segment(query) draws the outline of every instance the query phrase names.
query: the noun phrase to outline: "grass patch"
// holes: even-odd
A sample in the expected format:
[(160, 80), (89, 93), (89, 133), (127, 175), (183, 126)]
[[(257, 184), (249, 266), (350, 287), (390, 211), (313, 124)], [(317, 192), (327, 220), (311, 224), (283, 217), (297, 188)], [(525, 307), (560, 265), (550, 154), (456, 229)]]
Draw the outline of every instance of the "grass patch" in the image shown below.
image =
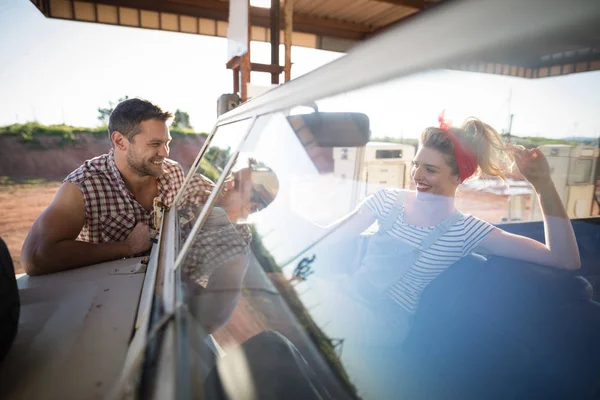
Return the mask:
[[(553, 139), (542, 137), (521, 137), (512, 135), (510, 138), (510, 142), (514, 144), (521, 145), (527, 148), (534, 148), (543, 145), (553, 145), (558, 144), (578, 146), (584, 144), (590, 144), (595, 145), (595, 139), (590, 138), (590, 143), (588, 143), (563, 139)], [(385, 136), (387, 137), (373, 138), (370, 141), (377, 142), (383, 142), (403, 144), (415, 146), (418, 146), (418, 139), (402, 138), (404, 139)]]
[(571, 141), (562, 139), (553, 139), (541, 137), (525, 137), (511, 136), (511, 142), (518, 145), (521, 145), (527, 148), (533, 148), (538, 147), (541, 145), (554, 145), (558, 144), (565, 145), (571, 145), (575, 146), (583, 144), (583, 143), (575, 141)]
[(34, 185), (40, 184), (48, 182), (48, 181), (42, 178), (14, 178), (6, 176), (0, 176), (0, 185), (13, 185), (17, 184)]
[(254, 225), (249, 225), (252, 233), (252, 240), (250, 244), (252, 250), (255, 256), (259, 262), (265, 272), (270, 273), (282, 273), (281, 269), (271, 254), (266, 248), (262, 242), (261, 235), (257, 231)]
[[(107, 129), (106, 125), (94, 128), (76, 127), (62, 124), (60, 125), (44, 125), (33, 122), (22, 124), (16, 124), (0, 127), (0, 135), (15, 136), (21, 141), (28, 144), (41, 147), (41, 143), (39, 139), (42, 137), (60, 137), (59, 145), (62, 146), (74, 142), (79, 134), (90, 134), (100, 139), (108, 137)], [(182, 137), (187, 137), (191, 135), (198, 135), (206, 138), (209, 134), (195, 132), (191, 129), (183, 128), (173, 128), (170, 131), (173, 138)]]
[(48, 181), (44, 179), (40, 178), (16, 178), (5, 176), (0, 176), (0, 193), (10, 192), (14, 192), (16, 190), (37, 190), (38, 187), (45, 186), (54, 183), (61, 183), (54, 181)]
[(44, 125), (37, 123), (30, 122), (25, 124), (16, 124), (0, 127), (0, 135), (13, 136), (18, 137), (20, 141), (29, 145), (35, 148), (43, 148), (40, 139), (44, 137), (55, 137), (60, 138), (58, 143), (61, 147), (75, 141), (77, 136), (83, 133), (91, 134), (99, 138), (106, 135), (106, 129), (102, 127), (96, 128), (88, 128), (76, 127), (65, 125)]
[(170, 128), (170, 131), (171, 135), (174, 139), (178, 137), (185, 138), (183, 137), (195, 136), (195, 135), (203, 137), (205, 140), (208, 136), (208, 133), (202, 132), (196, 132), (192, 129), (186, 128)]
[(200, 161), (200, 173), (209, 179), (214, 182), (217, 182), (221, 174), (221, 172), (216, 169), (210, 162), (203, 157)]

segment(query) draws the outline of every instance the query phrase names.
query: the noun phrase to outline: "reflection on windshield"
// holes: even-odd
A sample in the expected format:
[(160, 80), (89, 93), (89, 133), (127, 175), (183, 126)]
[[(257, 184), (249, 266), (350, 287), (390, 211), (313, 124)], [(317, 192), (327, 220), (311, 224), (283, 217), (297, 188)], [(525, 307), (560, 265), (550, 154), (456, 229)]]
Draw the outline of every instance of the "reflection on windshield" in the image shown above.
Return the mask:
[[(236, 264), (245, 264), (247, 260), (248, 247), (252, 237), (249, 226), (245, 223), (248, 217), (253, 213), (259, 212), (270, 204), (275, 198), (278, 188), (277, 178), (269, 168), (253, 159), (246, 159), (242, 161), (240, 157), (221, 187), (215, 202), (197, 235), (193, 238), (191, 247), (186, 254), (182, 264), (187, 279), (197, 285), (206, 286), (212, 273), (233, 259), (237, 260)], [(210, 192), (214, 189), (214, 185), (204, 176), (197, 174), (192, 179), (197, 177), (198, 181), (195, 185), (203, 194), (198, 196), (186, 195), (179, 204), (180, 210), (180, 226), (184, 229), (190, 226), (185, 210), (193, 209), (202, 209)], [(194, 183), (189, 186), (194, 188)]]
[[(493, 230), (492, 223), (527, 221), (536, 212), (533, 187), (516, 171), (504, 181), (490, 179), (465, 181), (458, 191), (456, 206), (462, 213), (453, 213), (433, 226), (416, 224), (404, 210), (416, 201), (436, 201), (442, 208), (444, 196), (426, 195), (430, 185), (421, 185), (418, 200), (411, 171), (422, 155), (411, 141), (373, 141), (362, 148), (320, 146), (300, 117), (273, 114), (261, 130), (253, 131), (235, 158), (235, 162), (183, 264), (185, 297), (190, 310), (224, 355), (217, 363), (221, 384), (238, 393), (249, 393), (236, 368), (243, 365), (256, 386), (274, 391), (267, 377), (286, 371), (312, 388), (303, 396), (329, 398), (396, 399), (418, 386), (416, 393), (423, 393), (426, 381), (440, 368), (450, 382), (462, 382), (461, 391), (469, 387), (461, 374), (475, 364), (484, 372), (477, 382), (492, 382), (493, 377), (509, 373), (515, 364), (520, 372), (532, 368), (528, 356), (539, 360), (564, 347), (570, 334), (580, 336), (587, 325), (564, 324), (565, 334), (549, 335), (547, 327), (556, 325), (553, 319), (537, 319), (539, 309), (556, 319), (573, 321), (567, 314), (557, 317), (556, 303), (574, 305), (575, 288), (561, 300), (548, 300), (566, 287), (577, 288), (570, 274), (527, 262), (507, 261), (498, 256), (487, 261), (472, 253), (481, 238)], [(541, 147), (553, 170), (552, 178), (563, 185), (560, 195), (569, 213), (590, 213), (597, 150), (560, 146)], [(207, 150), (203, 171), (222, 170), (225, 156)], [(201, 193), (210, 193), (214, 190), (207, 174), (197, 177)], [(192, 197), (189, 208), (200, 207), (207, 201), (200, 196)], [(437, 105), (420, 104), (428, 114), (437, 115)], [(537, 284), (555, 287), (547, 295), (535, 289)], [(364, 93), (356, 92), (341, 100), (355, 99), (358, 105)], [(180, 224), (185, 224), (186, 214), (182, 196)], [(579, 307), (585, 308), (589, 295), (581, 295)], [(441, 398), (447, 393), (439, 392), (422, 398)], [(389, 103), (372, 101), (371, 106), (389, 107)], [(409, 103), (401, 117), (411, 119)], [(271, 351), (286, 350), (280, 360)], [(549, 375), (538, 362), (534, 368)], [(338, 104), (329, 98), (324, 104)], [(511, 383), (520, 377), (511, 375)]]
[(333, 147), (328, 148), (319, 146), (313, 134), (305, 122), (302, 115), (293, 115), (287, 118), (310, 159), (314, 165), (321, 174), (334, 172)]
[[(296, 382), (298, 386), (295, 395), (280, 393), (285, 398), (313, 398), (324, 393), (336, 393), (335, 398), (344, 398), (346, 394), (338, 382), (345, 381), (351, 386), (337, 356), (335, 347), (306, 313), (290, 282), (284, 276), (277, 258), (292, 259), (319, 238), (305, 231), (295, 238), (291, 229), (288, 236), (269, 234), (303, 218), (289, 214), (289, 207), (304, 209), (303, 200), (310, 197), (310, 193), (295, 193), (295, 184), (319, 173), (285, 118), (281, 115), (271, 116), (264, 129), (253, 129), (246, 143), (235, 157), (233, 167), (220, 187), (213, 206), (199, 232), (194, 236), (181, 264), (182, 294), (187, 307), (204, 331), (211, 336), (227, 355), (217, 363), (222, 385), (233, 385), (232, 390), (254, 390), (274, 394), (267, 381), (254, 388), (242, 387), (243, 379), (227, 383), (227, 370), (242, 354), (253, 378), (271, 375), (265, 368), (284, 370), (293, 368), (294, 374), (289, 376), (288, 383)], [(201, 210), (214, 186), (207, 176), (197, 173), (178, 204), (181, 229), (189, 223), (188, 210)], [(302, 316), (304, 323), (311, 326), (311, 334), (321, 342), (319, 348), (330, 356), (325, 360), (311, 345), (312, 341), (305, 332), (292, 323), (293, 315)], [(207, 151), (200, 163), (206, 172), (220, 157), (208, 158), (216, 153)], [(290, 149), (294, 155), (292, 164), (288, 155), (280, 149)], [(322, 228), (314, 225), (313, 232), (325, 233)], [(329, 365), (333, 365), (336, 376), (332, 376)], [(254, 354), (258, 346), (260, 357)], [(278, 292), (286, 293), (283, 299)], [(314, 368), (322, 372), (316, 375)], [(289, 301), (296, 297), (295, 303)]]
[[(248, 266), (252, 233), (247, 221), (251, 214), (259, 212), (268, 206), (276, 198), (279, 186), (277, 177), (267, 164), (253, 158), (240, 155), (235, 156), (233, 167), (226, 177), (205, 220), (197, 234), (190, 239), (190, 244), (180, 265), (182, 273), (183, 294), (189, 310), (198, 320), (207, 333), (212, 333), (226, 323), (235, 307)], [(218, 130), (217, 135), (231, 134), (225, 141), (224, 136), (215, 137), (199, 162), (199, 166), (190, 179), (177, 205), (180, 229), (184, 237), (188, 236), (200, 212), (205, 206), (209, 196), (215, 189), (215, 184), (207, 175), (218, 179), (232, 156), (230, 140), (237, 137), (230, 131), (239, 132), (237, 124), (228, 126), (230, 132)]]
[(240, 143), (249, 126), (250, 120), (243, 120), (236, 123), (223, 126), (218, 128), (201, 158), (193, 169), (193, 173), (181, 191), (176, 207), (180, 232), (180, 247), (186, 241), (202, 209), (213, 189), (215, 184), (221, 175), (232, 154)]

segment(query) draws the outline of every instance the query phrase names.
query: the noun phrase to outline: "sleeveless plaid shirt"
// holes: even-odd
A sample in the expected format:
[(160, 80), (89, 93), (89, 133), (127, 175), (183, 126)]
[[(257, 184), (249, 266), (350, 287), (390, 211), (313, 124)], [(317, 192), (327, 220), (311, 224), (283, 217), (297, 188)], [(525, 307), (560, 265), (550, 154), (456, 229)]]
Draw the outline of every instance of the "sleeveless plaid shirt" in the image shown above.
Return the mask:
[[(106, 154), (96, 157), (87, 161), (80, 167), (67, 176), (63, 182), (70, 182), (76, 184), (82, 193), (84, 198), (86, 222), (77, 239), (83, 241), (94, 243), (102, 243), (124, 241), (139, 221), (153, 227), (153, 211), (148, 212), (135, 199), (133, 195), (126, 186), (115, 163), (113, 151)], [(183, 184), (185, 178), (182, 167), (175, 161), (164, 159), (164, 174), (157, 179), (158, 196), (165, 205), (171, 206), (179, 189)]]

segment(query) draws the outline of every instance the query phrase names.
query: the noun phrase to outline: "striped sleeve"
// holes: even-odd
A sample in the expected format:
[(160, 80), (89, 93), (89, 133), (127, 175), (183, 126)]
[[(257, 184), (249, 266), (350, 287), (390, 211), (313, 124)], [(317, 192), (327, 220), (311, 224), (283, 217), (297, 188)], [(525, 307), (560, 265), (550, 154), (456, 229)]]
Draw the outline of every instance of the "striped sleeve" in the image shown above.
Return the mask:
[(377, 218), (381, 218), (389, 213), (391, 209), (399, 194), (399, 190), (395, 189), (380, 189), (372, 195), (366, 198), (362, 206), (365, 207), (374, 214)]
[(470, 215), (466, 215), (464, 221), (464, 236), (463, 253), (463, 257), (469, 255), (482, 240), (493, 230), (494, 226), (486, 222), (474, 217)]

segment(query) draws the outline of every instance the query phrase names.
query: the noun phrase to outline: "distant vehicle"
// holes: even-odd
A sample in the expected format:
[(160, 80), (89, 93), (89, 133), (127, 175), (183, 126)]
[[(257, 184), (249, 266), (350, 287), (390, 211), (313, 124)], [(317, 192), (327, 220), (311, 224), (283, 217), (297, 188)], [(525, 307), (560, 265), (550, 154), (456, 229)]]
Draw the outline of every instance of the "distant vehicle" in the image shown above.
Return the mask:
[[(347, 199), (355, 179), (334, 174), (338, 150), (361, 148), (369, 141), (371, 126), (409, 121), (418, 113), (436, 116), (440, 111), (430, 71), (453, 68), (480, 73), (489, 72), (536, 79), (599, 68), (600, 2), (584, 0), (562, 1), (517, 1), (468, 0), (448, 2), (422, 13), (351, 50), (345, 57), (220, 115), (173, 206), (165, 211), (159, 238), (148, 259), (126, 259), (40, 277), (19, 277), (21, 316), (18, 336), (2, 366), (0, 398), (84, 399), (89, 398), (198, 399), (312, 399), (379, 398), (377, 394), (400, 399), (484, 399), (551, 398), (590, 399), (600, 397), (600, 304), (592, 288), (600, 282), (600, 216), (572, 220), (581, 252), (582, 269), (575, 274), (508, 259), (469, 256), (444, 272), (425, 289), (409, 338), (402, 345), (402, 357), (356, 358), (357, 332), (347, 327), (363, 323), (354, 309), (332, 309), (329, 294), (318, 283), (347, 267), (328, 241), (328, 225), (351, 212), (355, 204)], [(543, 240), (542, 222), (520, 222), (502, 225), (503, 230)], [(397, 372), (399, 387), (393, 392), (364, 377), (375, 372)], [(201, 175), (211, 178), (216, 185), (206, 202), (199, 202), (192, 183)], [(296, 109), (313, 101), (320, 111), (300, 115)], [(467, 106), (477, 108), (479, 98), (461, 98)], [(240, 195), (223, 202), (225, 188)], [(426, 99), (405, 98), (416, 91), (425, 95)], [(411, 91), (401, 90), (407, 82), (413, 85)], [(231, 213), (231, 201), (239, 212)]]

